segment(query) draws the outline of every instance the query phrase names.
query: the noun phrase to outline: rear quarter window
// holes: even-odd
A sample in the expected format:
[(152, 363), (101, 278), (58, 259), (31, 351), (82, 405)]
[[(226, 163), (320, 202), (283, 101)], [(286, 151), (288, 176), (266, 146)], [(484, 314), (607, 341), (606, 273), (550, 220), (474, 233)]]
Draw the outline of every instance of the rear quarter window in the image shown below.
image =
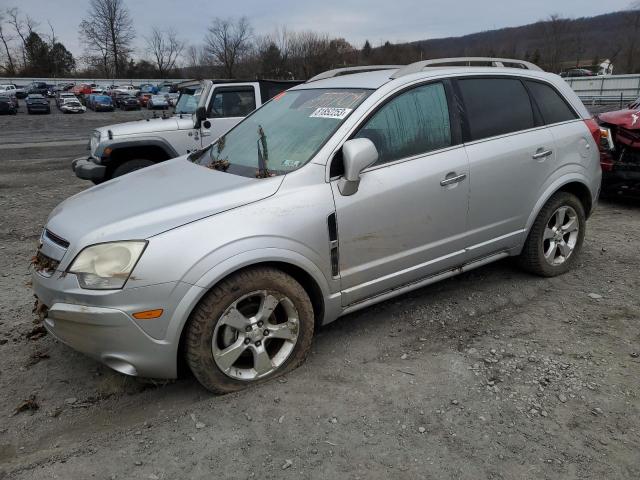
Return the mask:
[(463, 101), (469, 129), (470, 140), (477, 140), (533, 128), (535, 126), (533, 110), (528, 93), (521, 81), (515, 78), (470, 78), (457, 81)]
[(561, 95), (552, 87), (544, 83), (533, 81), (526, 81), (526, 84), (543, 118), (545, 125), (574, 120), (578, 118), (575, 112)]

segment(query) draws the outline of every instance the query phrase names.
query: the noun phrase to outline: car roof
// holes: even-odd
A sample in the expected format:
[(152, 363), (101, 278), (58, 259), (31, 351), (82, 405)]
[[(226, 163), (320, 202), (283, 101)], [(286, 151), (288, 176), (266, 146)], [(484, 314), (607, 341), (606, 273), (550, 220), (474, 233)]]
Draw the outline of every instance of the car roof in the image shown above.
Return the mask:
[(380, 70), (369, 72), (347, 74), (294, 86), (289, 90), (294, 90), (314, 88), (355, 88), (376, 89), (389, 82), (391, 75), (398, 69), (390, 69), (388, 70)]
[(537, 78), (549, 81), (554, 74), (538, 70), (532, 70), (520, 68), (500, 67), (466, 66), (435, 66), (394, 78), (394, 74), (401, 70), (394, 68), (356, 73), (344, 74), (319, 80), (307, 82), (289, 89), (293, 90), (312, 89), (321, 88), (345, 88), (368, 89), (377, 89), (392, 81), (398, 81), (399, 84), (408, 83), (415, 80), (423, 79), (471, 75), (475, 74), (482, 75), (501, 75)]

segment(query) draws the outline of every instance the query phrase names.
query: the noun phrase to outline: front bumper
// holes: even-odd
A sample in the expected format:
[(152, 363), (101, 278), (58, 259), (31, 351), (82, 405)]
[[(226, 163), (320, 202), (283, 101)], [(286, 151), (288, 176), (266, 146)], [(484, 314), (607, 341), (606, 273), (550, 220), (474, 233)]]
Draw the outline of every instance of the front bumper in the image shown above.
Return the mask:
[(49, 112), (50, 110), (50, 106), (46, 105), (38, 104), (34, 104), (30, 105), (27, 105), (27, 109), (30, 111), (35, 112)]
[[(56, 339), (123, 374), (156, 378), (175, 378), (177, 374), (177, 358), (179, 335), (174, 340), (174, 334), (168, 327), (175, 311), (175, 307), (192, 286), (179, 282), (127, 289), (108, 291), (90, 291), (79, 288), (74, 274), (61, 275), (57, 271), (50, 278), (33, 271), (32, 276), (33, 290), (39, 302), (47, 307), (44, 325), (48, 332)], [(165, 308), (162, 317), (152, 320), (136, 320), (131, 316), (133, 312), (159, 308)]]
[(78, 178), (94, 181), (101, 181), (105, 180), (107, 166), (99, 165), (93, 162), (91, 157), (88, 158), (82, 157), (72, 161), (72, 169)]

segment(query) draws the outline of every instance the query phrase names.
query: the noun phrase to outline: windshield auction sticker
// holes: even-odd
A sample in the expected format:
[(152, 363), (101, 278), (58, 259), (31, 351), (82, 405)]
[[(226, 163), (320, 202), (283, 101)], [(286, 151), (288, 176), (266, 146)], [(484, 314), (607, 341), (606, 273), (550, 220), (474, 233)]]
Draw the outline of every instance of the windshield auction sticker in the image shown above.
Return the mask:
[(344, 119), (353, 109), (349, 108), (321, 107), (316, 109), (310, 116), (310, 118), (321, 118)]

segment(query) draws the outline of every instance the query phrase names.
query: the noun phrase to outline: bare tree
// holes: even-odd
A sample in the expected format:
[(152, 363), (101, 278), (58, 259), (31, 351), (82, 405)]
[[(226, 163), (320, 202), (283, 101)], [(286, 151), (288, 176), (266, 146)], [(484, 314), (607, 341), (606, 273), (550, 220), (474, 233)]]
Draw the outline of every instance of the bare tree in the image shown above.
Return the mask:
[(16, 67), (13, 58), (9, 44), (13, 39), (3, 30), (4, 18), (2, 14), (0, 14), (0, 40), (4, 48), (7, 59), (8, 64), (5, 68), (5, 72), (10, 76), (15, 75), (16, 71)]
[(154, 27), (150, 36), (146, 38), (147, 50), (151, 55), (161, 78), (165, 78), (165, 75), (176, 66), (176, 62), (184, 48), (184, 42), (178, 39), (176, 32), (172, 29), (164, 30)]
[(27, 54), (26, 50), (27, 44), (27, 39), (30, 34), (34, 32), (38, 25), (38, 23), (34, 19), (27, 15), (24, 19), (20, 17), (20, 13), (19, 9), (14, 7), (14, 8), (7, 9), (6, 13), (9, 18), (8, 23), (13, 26), (14, 29), (20, 38), (22, 43), (21, 52), (22, 52), (23, 68), (26, 68), (27, 64)]
[(252, 29), (246, 17), (242, 17), (236, 20), (216, 18), (212, 23), (205, 38), (205, 47), (206, 51), (215, 63), (223, 67), (225, 74), (228, 78), (233, 78), (236, 65), (250, 50), (251, 46)]
[(128, 57), (132, 51), (131, 45), (135, 35), (132, 18), (122, 0), (90, 0), (90, 7), (87, 17), (80, 23), (80, 37), (89, 55), (100, 58), (106, 70), (110, 67), (116, 77), (119, 77)]
[(541, 34), (544, 40), (546, 65), (548, 70), (557, 73), (561, 70), (561, 63), (565, 47), (564, 36), (567, 30), (568, 20), (557, 14), (551, 14), (547, 20), (541, 24), (542, 28)]

